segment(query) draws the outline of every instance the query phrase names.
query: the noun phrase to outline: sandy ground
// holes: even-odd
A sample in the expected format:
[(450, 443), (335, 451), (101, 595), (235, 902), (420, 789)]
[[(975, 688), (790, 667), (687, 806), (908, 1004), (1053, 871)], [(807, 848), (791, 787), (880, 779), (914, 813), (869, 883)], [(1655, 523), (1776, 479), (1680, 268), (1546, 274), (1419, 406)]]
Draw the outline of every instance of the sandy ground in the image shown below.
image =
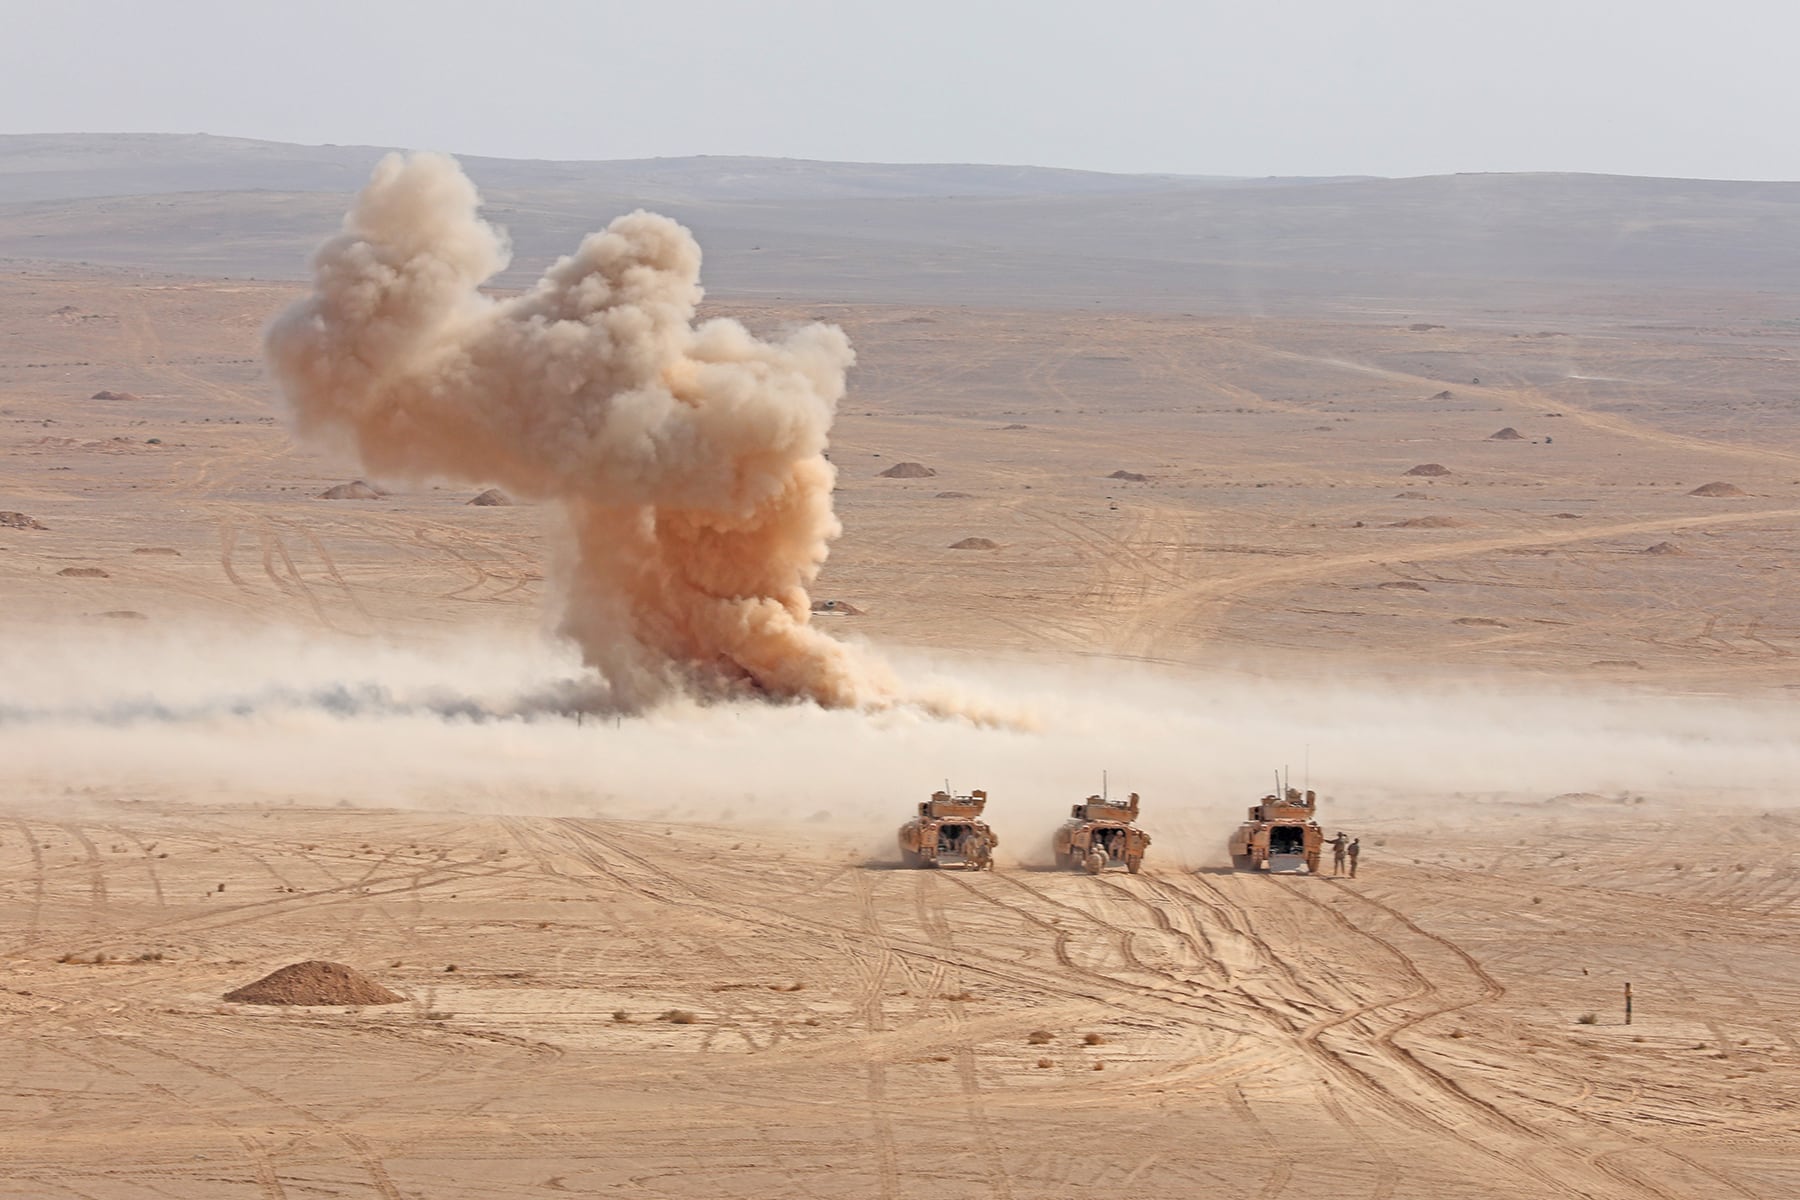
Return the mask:
[[(1789, 390), (1799, 331), (1743, 305), (1676, 325), (1649, 300), (1575, 303), (1554, 330), (1480, 310), (1438, 329), (1397, 312), (1320, 322), (958, 310), (718, 306), (761, 326), (817, 315), (846, 324), (862, 356), (833, 446), (845, 527), (819, 591), (864, 613), (823, 619), (1027, 715), (993, 729), (923, 719), (714, 712), (604, 727), (446, 717), (445, 681), (512, 694), (567, 667), (531, 657), (555, 594), (555, 525), (531, 507), (469, 508), (470, 489), (420, 489), (359, 502), (315, 499), (354, 472), (288, 442), (257, 364), (257, 330), (291, 290), (44, 268), (0, 277), (0, 504), (45, 528), (0, 528), (0, 1022), (0, 1196), (963, 1196), (1780, 1197), (1800, 1191), (1800, 958), (1792, 701), (1800, 622), (1788, 582), (1800, 541), (1800, 421)], [(1369, 853), (1355, 882), (1223, 872), (1225, 833), (1284, 761), (1326, 792), (1325, 823), (1361, 834)], [(1001, 869), (982, 875), (891, 870), (890, 830), (950, 772), (995, 793)], [(1095, 788), (1102, 768), (1146, 793), (1147, 871), (1088, 879), (1035, 865), (1059, 809)], [(313, 957), (350, 963), (410, 999), (378, 1010), (260, 1009), (218, 999), (279, 965)], [(926, 479), (880, 478), (897, 461), (931, 466)], [(1689, 496), (1715, 480), (1743, 495)]]

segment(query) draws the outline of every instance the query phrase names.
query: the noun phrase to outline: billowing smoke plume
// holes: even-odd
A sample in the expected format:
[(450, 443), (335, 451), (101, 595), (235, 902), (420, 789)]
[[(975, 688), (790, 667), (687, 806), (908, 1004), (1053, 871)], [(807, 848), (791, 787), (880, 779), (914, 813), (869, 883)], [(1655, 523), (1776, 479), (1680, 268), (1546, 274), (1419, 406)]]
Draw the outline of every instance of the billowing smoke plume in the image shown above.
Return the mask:
[(478, 218), (478, 193), (452, 158), (422, 154), (384, 158), (334, 237), (315, 255), (315, 293), (280, 315), (267, 334), (267, 357), (303, 436), (348, 445), (377, 477), (500, 484), (520, 496), (561, 505), (573, 530), (575, 564), (567, 585), (562, 627), (609, 684), (611, 703), (632, 708), (680, 691), (709, 697), (756, 693), (846, 707), (882, 703), (892, 691), (886, 671), (811, 626), (808, 591), (840, 527), (832, 511), (833, 470), (823, 451), (853, 352), (841, 329), (816, 323), (764, 342), (731, 319), (695, 323), (701, 254), (692, 234), (669, 218), (641, 211), (617, 219), (556, 264), (524, 296), (493, 300), (476, 289), (509, 263), (505, 234)]

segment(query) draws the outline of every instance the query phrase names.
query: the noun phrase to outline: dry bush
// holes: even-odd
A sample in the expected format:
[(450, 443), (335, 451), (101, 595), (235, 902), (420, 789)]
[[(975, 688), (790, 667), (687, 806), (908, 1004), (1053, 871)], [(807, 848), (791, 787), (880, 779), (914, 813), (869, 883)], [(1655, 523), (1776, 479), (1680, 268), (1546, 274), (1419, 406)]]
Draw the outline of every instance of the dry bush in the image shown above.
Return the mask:
[(1597, 1025), (1599, 1020), (1597, 1013), (1589, 1012), (1583, 1014), (1577, 1018), (1577, 1023), (1584, 1025)]
[(424, 1019), (428, 1021), (446, 1021), (452, 1018), (454, 1014), (450, 1012), (438, 1011), (429, 1011), (424, 1014)]
[(1092, 1070), (1097, 1071), (1105, 1070), (1105, 1064), (1100, 1061), (1095, 1061), (1092, 1065)]
[(630, 1023), (632, 1019), (629, 1013), (624, 1010), (615, 1010), (612, 1014), (613, 1021), (620, 1023)]
[(1031, 1032), (1027, 1038), (1028, 1044), (1035, 1045), (1047, 1044), (1053, 1041), (1055, 1035), (1046, 1030), (1039, 1029)]
[(1089, 1032), (1083, 1036), (1083, 1044), (1090, 1046), (1094, 1046), (1104, 1044), (1107, 1040), (1103, 1035), (1097, 1032)]
[(1039, 1069), (1047, 1069), (1054, 1066), (1053, 1060), (1046, 1058), (1039, 1058), (1036, 1064)]
[(447, 964), (443, 970), (447, 973), (452, 973), (456, 972), (458, 968), (455, 964)]
[(699, 1019), (695, 1013), (685, 1010), (674, 1009), (664, 1012), (659, 1019), (674, 1024), (695, 1024)]

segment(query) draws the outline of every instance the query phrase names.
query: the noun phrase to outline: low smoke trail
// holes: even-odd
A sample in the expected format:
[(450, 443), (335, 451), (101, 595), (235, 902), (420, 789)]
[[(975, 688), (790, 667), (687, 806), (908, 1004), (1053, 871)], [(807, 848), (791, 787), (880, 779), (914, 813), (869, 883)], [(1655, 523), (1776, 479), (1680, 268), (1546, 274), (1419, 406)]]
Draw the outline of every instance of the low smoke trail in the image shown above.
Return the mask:
[(676, 695), (805, 699), (830, 707), (875, 707), (892, 701), (896, 688), (886, 667), (812, 627), (808, 592), (840, 527), (832, 508), (833, 467), (825, 458), (828, 434), (854, 353), (840, 328), (813, 323), (768, 342), (727, 318), (695, 323), (701, 253), (689, 231), (668, 218), (640, 211), (619, 218), (551, 267), (533, 288), (516, 298), (490, 299), (477, 289), (509, 263), (505, 234), (480, 218), (478, 193), (453, 159), (438, 154), (385, 157), (334, 236), (316, 254), (314, 292), (276, 318), (266, 337), (267, 358), (303, 438), (351, 450), (377, 478), (499, 484), (524, 498), (558, 505), (568, 518), (575, 553), (562, 598), (561, 627), (608, 684), (611, 707), (633, 710)]

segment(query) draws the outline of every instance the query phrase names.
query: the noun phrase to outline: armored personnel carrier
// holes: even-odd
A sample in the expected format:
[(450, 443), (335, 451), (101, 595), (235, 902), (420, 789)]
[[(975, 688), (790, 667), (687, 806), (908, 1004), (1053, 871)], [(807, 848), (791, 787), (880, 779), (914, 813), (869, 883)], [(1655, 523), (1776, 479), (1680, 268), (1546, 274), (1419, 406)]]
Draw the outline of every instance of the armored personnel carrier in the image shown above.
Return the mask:
[(1323, 834), (1315, 819), (1316, 793), (1282, 786), (1278, 779), (1278, 788), (1248, 810), (1248, 818), (1227, 840), (1234, 868), (1242, 870), (1267, 870), (1273, 873), (1318, 873)]
[(898, 842), (903, 864), (910, 867), (958, 865), (968, 869), (993, 869), (992, 849), (997, 845), (997, 837), (981, 818), (987, 802), (987, 792), (975, 790), (963, 797), (946, 791), (935, 791), (929, 800), (919, 804), (917, 815), (900, 828)]
[(1145, 851), (1151, 840), (1148, 834), (1135, 826), (1141, 798), (1132, 792), (1126, 801), (1116, 802), (1090, 795), (1085, 802), (1072, 806), (1071, 817), (1055, 831), (1052, 846), (1057, 862), (1096, 875), (1110, 865), (1123, 864), (1130, 873), (1139, 873)]

